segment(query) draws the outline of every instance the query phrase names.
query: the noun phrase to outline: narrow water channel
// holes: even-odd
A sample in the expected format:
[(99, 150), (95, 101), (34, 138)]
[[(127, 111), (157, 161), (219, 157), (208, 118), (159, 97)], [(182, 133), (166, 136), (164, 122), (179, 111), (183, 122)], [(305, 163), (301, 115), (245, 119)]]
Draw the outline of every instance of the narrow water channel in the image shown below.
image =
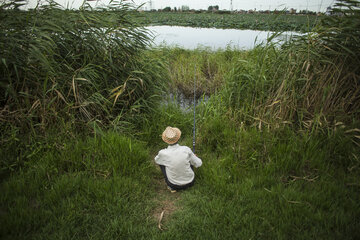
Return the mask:
[[(169, 93), (164, 99), (162, 104), (166, 105), (169, 104), (175, 104), (184, 112), (186, 112), (193, 111), (194, 103), (194, 99), (185, 97), (185, 95), (179, 91), (175, 92), (177, 93)], [(209, 99), (209, 96), (205, 95), (204, 95), (195, 99), (196, 103), (195, 104), (196, 106), (202, 103), (206, 103)]]

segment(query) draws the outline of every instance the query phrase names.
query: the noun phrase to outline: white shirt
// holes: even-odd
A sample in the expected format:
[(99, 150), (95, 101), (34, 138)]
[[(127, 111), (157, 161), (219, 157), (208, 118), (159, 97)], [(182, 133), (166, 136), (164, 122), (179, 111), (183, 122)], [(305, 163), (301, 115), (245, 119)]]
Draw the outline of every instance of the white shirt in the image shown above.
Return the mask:
[(164, 165), (166, 170), (167, 177), (170, 182), (176, 185), (185, 185), (193, 181), (194, 177), (194, 173), (192, 169), (191, 170), (191, 165), (197, 168), (202, 165), (201, 159), (196, 156), (189, 147), (185, 146), (181, 146), (178, 144), (170, 145), (165, 149), (160, 150), (158, 154), (155, 158), (155, 162), (160, 165)]

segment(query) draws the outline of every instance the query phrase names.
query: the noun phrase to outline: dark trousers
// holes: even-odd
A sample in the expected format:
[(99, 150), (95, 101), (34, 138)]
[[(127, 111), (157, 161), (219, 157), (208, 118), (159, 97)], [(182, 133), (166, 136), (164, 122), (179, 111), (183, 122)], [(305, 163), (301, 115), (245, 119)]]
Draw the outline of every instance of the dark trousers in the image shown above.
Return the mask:
[(159, 165), (162, 172), (164, 176), (166, 184), (172, 189), (175, 190), (183, 190), (194, 185), (195, 179), (194, 177), (193, 181), (185, 185), (177, 185), (173, 184), (169, 181), (166, 173), (165, 166), (161, 165)]

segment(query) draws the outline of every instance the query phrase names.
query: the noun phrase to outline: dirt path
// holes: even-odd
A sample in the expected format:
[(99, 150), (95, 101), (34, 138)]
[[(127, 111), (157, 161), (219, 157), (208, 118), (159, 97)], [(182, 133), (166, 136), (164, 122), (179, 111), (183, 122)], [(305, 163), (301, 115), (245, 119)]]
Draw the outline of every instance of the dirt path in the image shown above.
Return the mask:
[(155, 200), (157, 204), (157, 206), (154, 210), (153, 212), (153, 216), (158, 224), (158, 228), (161, 230), (166, 230), (166, 223), (170, 220), (172, 215), (175, 211), (179, 209), (179, 208), (176, 203), (180, 198), (182, 193), (178, 192), (172, 193), (168, 190), (160, 169), (154, 163), (154, 167), (157, 167), (159, 174), (157, 174), (154, 178), (154, 182), (156, 190), (156, 195)]

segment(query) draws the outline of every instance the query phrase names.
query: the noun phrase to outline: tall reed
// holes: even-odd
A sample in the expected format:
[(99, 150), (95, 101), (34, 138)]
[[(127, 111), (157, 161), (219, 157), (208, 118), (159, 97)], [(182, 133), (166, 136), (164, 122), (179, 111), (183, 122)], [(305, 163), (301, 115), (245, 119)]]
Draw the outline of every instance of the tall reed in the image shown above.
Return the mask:
[[(348, 3), (349, 11), (346, 10), (343, 16), (339, 17), (330, 16), (324, 20), (323, 24), (319, 26), (315, 32), (296, 37), (279, 48), (273, 42), (263, 46), (259, 46), (252, 51), (253, 57), (249, 59), (240, 59), (234, 62), (232, 71), (228, 76), (226, 87), (223, 93), (227, 106), (237, 112), (241, 119), (255, 123), (260, 128), (265, 125), (294, 124), (299, 127), (311, 129), (321, 126), (334, 126), (345, 123), (350, 125), (360, 117), (360, 84), (360, 62), (358, 56), (360, 43), (358, 33), (359, 26), (358, 1), (340, 1)], [(337, 25), (332, 25), (328, 23), (336, 21)]]
[(56, 3), (50, 0), (46, 4), (25, 12), (18, 8), (25, 2), (17, 0), (0, 6), (0, 54), (1, 96), (0, 102), (2, 123), (7, 122), (26, 131), (33, 128), (43, 130), (56, 123), (72, 121), (77, 124), (98, 121), (105, 123), (113, 121), (117, 115), (132, 114), (150, 109), (161, 91), (164, 78), (162, 63), (159, 59), (146, 60), (144, 56), (144, 51), (150, 42), (149, 33), (136, 23), (133, 14), (133, 5), (124, 1), (114, 2), (107, 8), (93, 9), (85, 4), (78, 10), (63, 9)]

